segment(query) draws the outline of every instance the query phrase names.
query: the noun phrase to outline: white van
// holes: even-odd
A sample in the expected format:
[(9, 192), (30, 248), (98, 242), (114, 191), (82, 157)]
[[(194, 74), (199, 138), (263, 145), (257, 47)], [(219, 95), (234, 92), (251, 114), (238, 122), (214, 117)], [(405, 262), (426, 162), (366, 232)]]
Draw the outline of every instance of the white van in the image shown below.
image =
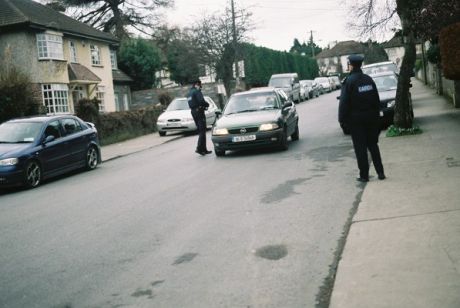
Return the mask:
[(287, 73), (283, 74), (275, 74), (271, 76), (268, 86), (271, 87), (283, 89), (290, 99), (296, 103), (300, 103), (300, 85), (298, 75), (297, 73)]

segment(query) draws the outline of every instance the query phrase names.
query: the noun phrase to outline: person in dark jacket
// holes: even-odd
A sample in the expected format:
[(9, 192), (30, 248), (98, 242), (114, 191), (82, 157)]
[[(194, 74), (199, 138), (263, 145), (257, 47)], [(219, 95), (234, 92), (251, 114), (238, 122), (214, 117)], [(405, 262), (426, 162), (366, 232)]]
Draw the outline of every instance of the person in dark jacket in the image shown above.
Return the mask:
[(342, 86), (339, 106), (338, 119), (341, 126), (349, 128), (351, 134), (359, 170), (359, 177), (356, 179), (361, 182), (365, 182), (369, 181), (369, 164), (367, 150), (371, 153), (373, 164), (380, 180), (385, 179), (384, 170), (378, 145), (378, 140), (380, 132), (379, 118), (380, 104), (379, 95), (375, 84), (372, 78), (362, 72), (361, 67), (363, 61), (363, 57), (359, 55), (352, 55), (348, 57), (350, 74), (346, 79)]
[(206, 123), (205, 110), (210, 106), (205, 100), (201, 91), (201, 81), (197, 79), (193, 84), (190, 90), (187, 98), (191, 113), (197, 128), (199, 136), (197, 146), (195, 152), (201, 155), (204, 155), (212, 153), (212, 151), (207, 150), (206, 143)]

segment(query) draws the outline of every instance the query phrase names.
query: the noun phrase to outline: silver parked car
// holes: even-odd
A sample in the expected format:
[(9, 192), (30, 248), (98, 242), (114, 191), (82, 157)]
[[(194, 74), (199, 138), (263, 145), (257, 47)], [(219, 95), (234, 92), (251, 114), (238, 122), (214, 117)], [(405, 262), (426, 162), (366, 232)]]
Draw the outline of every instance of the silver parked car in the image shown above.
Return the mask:
[[(165, 136), (168, 131), (173, 132), (190, 132), (198, 130), (193, 119), (189, 105), (188, 106), (187, 98), (182, 97), (180, 98), (176, 98), (170, 103), (165, 111), (158, 117), (157, 124), (157, 129), (160, 136)], [(221, 111), (210, 97), (204, 96), (205, 100), (209, 103), (209, 107), (205, 112), (207, 126), (213, 125), (217, 119), (217, 115)]]

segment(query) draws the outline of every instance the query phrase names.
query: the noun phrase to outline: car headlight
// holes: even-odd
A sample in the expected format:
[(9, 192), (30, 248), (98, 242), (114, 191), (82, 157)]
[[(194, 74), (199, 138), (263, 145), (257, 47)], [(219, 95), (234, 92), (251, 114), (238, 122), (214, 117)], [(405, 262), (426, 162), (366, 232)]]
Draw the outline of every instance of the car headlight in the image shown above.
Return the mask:
[(279, 125), (275, 123), (268, 123), (260, 125), (259, 130), (260, 131), (265, 131), (274, 130), (280, 127), (279, 126)]
[(0, 160), (0, 166), (12, 166), (18, 164), (19, 160), (18, 158), (10, 158), (6, 159)]
[(157, 119), (157, 123), (158, 123), (162, 124), (166, 122), (166, 120), (164, 119)]
[(393, 100), (387, 103), (387, 108), (391, 108), (395, 106), (395, 100)]
[(225, 128), (214, 128), (213, 131), (213, 135), (225, 135), (229, 134), (228, 130)]

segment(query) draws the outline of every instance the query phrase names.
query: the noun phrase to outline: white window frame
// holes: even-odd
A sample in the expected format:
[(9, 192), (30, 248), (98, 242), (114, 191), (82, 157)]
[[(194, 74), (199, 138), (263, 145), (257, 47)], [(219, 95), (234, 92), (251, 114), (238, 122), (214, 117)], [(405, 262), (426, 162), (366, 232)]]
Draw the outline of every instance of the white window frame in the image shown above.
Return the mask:
[(99, 111), (101, 112), (105, 112), (105, 87), (103, 86), (97, 86), (96, 91), (96, 98), (100, 101), (99, 106)]
[(77, 51), (76, 44), (74, 41), (69, 41), (70, 58), (70, 62), (73, 63), (78, 63)]
[(42, 84), (42, 93), (43, 103), (47, 110), (47, 114), (68, 114), (69, 112), (68, 86), (65, 84)]
[(91, 58), (91, 62), (93, 66), (100, 66), (102, 65), (101, 61), (101, 57), (100, 50), (99, 46), (91, 44), (90, 47)]
[(116, 51), (112, 49), (110, 49), (110, 56), (112, 69), (114, 70), (118, 69), (117, 62), (117, 60)]
[(62, 35), (55, 34), (51, 33), (38, 33), (36, 36), (37, 44), (38, 58), (39, 60), (46, 59), (64, 60), (63, 46), (63, 42)]

